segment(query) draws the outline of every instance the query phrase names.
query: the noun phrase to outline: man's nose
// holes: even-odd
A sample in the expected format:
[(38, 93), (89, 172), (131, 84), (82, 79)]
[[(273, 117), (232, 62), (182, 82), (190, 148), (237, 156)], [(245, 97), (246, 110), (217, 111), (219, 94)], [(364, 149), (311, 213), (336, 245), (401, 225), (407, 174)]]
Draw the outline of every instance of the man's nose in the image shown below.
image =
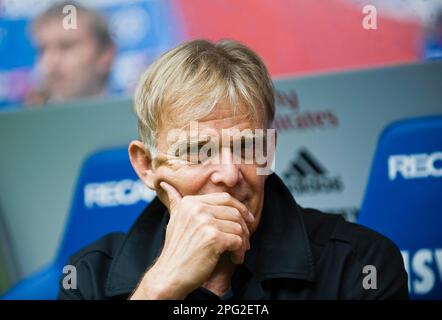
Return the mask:
[(229, 187), (233, 187), (239, 182), (242, 177), (239, 165), (239, 163), (235, 163), (233, 154), (229, 148), (222, 148), (220, 155), (219, 163), (216, 166), (214, 171), (211, 176), (211, 180), (215, 185), (223, 184)]
[(56, 70), (59, 63), (60, 58), (60, 54), (58, 50), (54, 48), (49, 48), (51, 49), (46, 49), (42, 54), (41, 59), (40, 57), (40, 62), (43, 67), (48, 74), (52, 74)]

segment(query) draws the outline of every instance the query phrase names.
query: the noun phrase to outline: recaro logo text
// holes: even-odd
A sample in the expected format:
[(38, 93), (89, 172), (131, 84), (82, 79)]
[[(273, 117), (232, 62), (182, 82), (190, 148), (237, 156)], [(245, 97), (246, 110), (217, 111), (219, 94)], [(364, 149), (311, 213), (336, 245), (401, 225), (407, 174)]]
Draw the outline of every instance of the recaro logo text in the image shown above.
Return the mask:
[(395, 155), (390, 156), (388, 160), (389, 174), (389, 180), (396, 180), (398, 173), (400, 173), (404, 179), (408, 179), (432, 177), (442, 177), (442, 152), (437, 151), (430, 154), (425, 154)]
[(149, 189), (139, 180), (136, 181), (128, 179), (117, 181), (111, 181), (96, 183), (90, 183), (85, 185), (84, 190), (84, 203), (87, 208), (91, 208), (95, 206), (102, 207), (110, 207), (124, 205), (132, 205), (140, 201), (150, 202), (155, 196), (155, 192)]

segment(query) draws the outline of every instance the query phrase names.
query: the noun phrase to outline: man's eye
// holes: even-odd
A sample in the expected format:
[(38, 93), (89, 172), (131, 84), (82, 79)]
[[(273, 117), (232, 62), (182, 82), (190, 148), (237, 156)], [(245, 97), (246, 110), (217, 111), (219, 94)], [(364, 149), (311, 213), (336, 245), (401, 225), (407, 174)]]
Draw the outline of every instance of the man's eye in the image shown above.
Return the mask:
[(191, 163), (195, 164), (200, 163), (199, 154), (199, 148), (191, 148), (187, 150), (186, 155), (186, 160)]
[(175, 155), (185, 161), (194, 164), (200, 164), (206, 161), (210, 158), (216, 154), (216, 152), (214, 149), (214, 145), (209, 142), (201, 142), (195, 145), (191, 144), (184, 146), (179, 150), (178, 149)]
[(62, 51), (66, 51), (70, 50), (76, 46), (77, 44), (76, 42), (70, 41), (64, 41), (59, 44), (59, 49)]
[(209, 142), (198, 146), (198, 163), (204, 163), (211, 159), (213, 159), (218, 156), (218, 151), (219, 145), (215, 142)]
[(240, 148), (235, 148), (235, 145), (234, 148), (233, 153), (242, 158), (253, 158), (254, 144), (254, 139), (252, 138), (242, 138), (240, 144)]

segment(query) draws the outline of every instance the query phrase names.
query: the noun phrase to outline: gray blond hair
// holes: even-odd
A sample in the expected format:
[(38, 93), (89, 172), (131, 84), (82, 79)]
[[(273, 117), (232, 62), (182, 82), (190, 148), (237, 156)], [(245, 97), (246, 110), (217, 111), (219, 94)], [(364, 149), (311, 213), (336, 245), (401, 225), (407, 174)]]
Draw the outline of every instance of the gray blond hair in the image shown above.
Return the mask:
[(231, 40), (222, 40), (216, 43), (205, 40), (193, 40), (182, 44), (160, 56), (154, 63), (150, 65), (141, 78), (136, 89), (134, 97), (133, 110), (138, 120), (138, 129), (140, 138), (151, 153), (156, 154), (156, 147), (159, 131), (166, 122), (181, 125), (201, 119), (210, 114), (218, 103), (226, 102), (230, 105), (235, 113), (239, 105), (247, 107), (247, 116), (255, 120), (263, 121), (263, 125), (270, 126), (275, 114), (274, 88), (266, 66), (256, 53), (241, 43)]

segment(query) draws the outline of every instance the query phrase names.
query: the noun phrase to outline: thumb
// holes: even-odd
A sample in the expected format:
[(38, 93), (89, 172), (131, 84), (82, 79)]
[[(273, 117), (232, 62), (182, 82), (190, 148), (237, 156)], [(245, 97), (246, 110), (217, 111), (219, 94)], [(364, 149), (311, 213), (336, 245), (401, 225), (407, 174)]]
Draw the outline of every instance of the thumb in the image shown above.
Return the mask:
[(181, 194), (171, 185), (164, 181), (163, 180), (160, 184), (161, 188), (167, 193), (169, 200), (170, 207), (170, 211), (173, 211), (176, 206), (178, 206), (182, 198)]

